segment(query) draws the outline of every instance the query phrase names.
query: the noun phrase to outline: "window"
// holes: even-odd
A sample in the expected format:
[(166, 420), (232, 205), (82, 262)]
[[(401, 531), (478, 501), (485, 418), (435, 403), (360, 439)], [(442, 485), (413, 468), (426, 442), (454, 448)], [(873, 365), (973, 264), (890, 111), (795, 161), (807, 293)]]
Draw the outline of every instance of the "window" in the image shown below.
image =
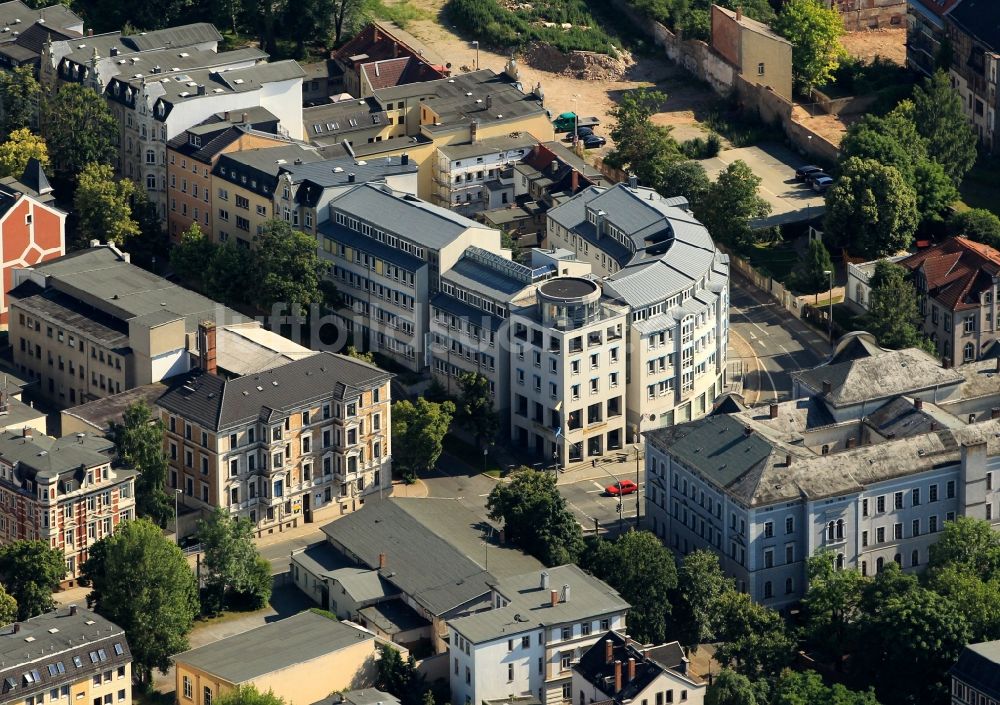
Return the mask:
[(946, 487), (946, 498), (951, 499), (955, 498), (956, 488), (956, 484), (954, 480), (948, 480)]
[(508, 682), (512, 682), (514, 679), (514, 663), (509, 663), (507, 667), (507, 678)]
[(964, 361), (968, 362), (974, 360), (975, 356), (975, 347), (973, 343), (969, 342), (964, 345), (963, 350), (963, 357)]
[(893, 526), (893, 533), (894, 539), (898, 540), (903, 538), (903, 527), (902, 523), (895, 523)]
[(773, 522), (769, 521), (764, 523), (764, 538), (772, 538), (774, 534), (773, 529)]
[(912, 506), (919, 506), (921, 503), (920, 488), (913, 488), (911, 492), (911, 502)]
[(571, 662), (571, 652), (562, 652), (560, 655), (560, 669), (563, 671), (569, 670)]
[(787, 517), (785, 521), (785, 533), (790, 534), (794, 532), (794, 517)]
[(183, 680), (183, 696), (187, 699), (193, 699), (193, 689), (192, 682), (189, 676), (184, 675)]
[(572, 627), (563, 627), (561, 630), (561, 637), (563, 641), (571, 639), (572, 635)]
[(765, 75), (765, 65), (762, 61), (761, 63), (758, 63), (757, 69), (757, 73), (760, 77), (761, 76)]
[(203, 705), (211, 705), (212, 699), (213, 694), (210, 686), (204, 686), (203, 691)]
[(885, 513), (885, 496), (878, 496), (876, 500), (876, 507), (877, 513)]
[(929, 487), (929, 502), (936, 502), (938, 499), (938, 484), (931, 484)]

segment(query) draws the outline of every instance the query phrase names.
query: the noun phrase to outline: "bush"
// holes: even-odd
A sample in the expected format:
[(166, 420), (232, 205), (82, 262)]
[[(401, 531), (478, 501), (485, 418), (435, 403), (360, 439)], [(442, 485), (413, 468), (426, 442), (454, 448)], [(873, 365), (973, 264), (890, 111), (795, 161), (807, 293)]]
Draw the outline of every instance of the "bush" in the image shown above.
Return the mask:
[(699, 137), (687, 140), (680, 144), (680, 150), (688, 159), (702, 159), (711, 158), (717, 156), (721, 149), (721, 137), (714, 132), (709, 134), (707, 138), (703, 139)]

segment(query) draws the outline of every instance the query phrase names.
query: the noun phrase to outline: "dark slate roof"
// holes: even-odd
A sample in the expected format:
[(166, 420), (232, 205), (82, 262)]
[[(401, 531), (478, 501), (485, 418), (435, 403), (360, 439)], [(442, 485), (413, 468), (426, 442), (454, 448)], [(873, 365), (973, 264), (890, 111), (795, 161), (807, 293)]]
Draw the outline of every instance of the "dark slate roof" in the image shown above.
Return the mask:
[(311, 705), (400, 705), (400, 701), (394, 695), (372, 688), (360, 690), (346, 691), (327, 697)]
[(274, 193), (277, 183), (279, 170), (287, 164), (292, 164), (297, 161), (303, 162), (322, 161), (322, 156), (314, 149), (298, 143), (235, 151), (221, 155), (212, 173), (216, 180), (225, 181), (260, 194), (270, 198)]
[(143, 51), (168, 47), (181, 47), (208, 42), (218, 42), (222, 40), (222, 36), (211, 23), (195, 23), (181, 26), (129, 35), (125, 41), (137, 51)]
[(32, 156), (28, 161), (24, 171), (21, 176), (19, 182), (29, 188), (34, 193), (31, 195), (43, 195), (51, 192), (52, 188), (47, 178), (43, 168), (39, 160)]
[(388, 125), (387, 112), (374, 100), (370, 98), (361, 101), (349, 100), (304, 108), (302, 112), (304, 131), (310, 141), (324, 145), (338, 142), (355, 131), (369, 129), (374, 125)]
[(157, 401), (158, 405), (213, 430), (225, 430), (275, 412), (282, 412), (325, 399), (349, 400), (357, 397), (362, 391), (384, 384), (392, 375), (368, 363), (352, 358), (327, 352), (321, 352), (259, 373), (227, 380), (213, 374), (203, 373), (182, 377)]
[(141, 401), (151, 408), (160, 396), (168, 389), (167, 385), (161, 382), (156, 382), (132, 388), (119, 393), (97, 399), (68, 409), (64, 409), (60, 414), (64, 417), (72, 417), (81, 421), (104, 433), (110, 431), (112, 423), (122, 423), (124, 411), (133, 404)]
[(11, 625), (0, 627), (0, 703), (22, 702), (29, 697), (48, 693), (50, 689), (89, 681), (92, 676), (131, 662), (131, 654), (125, 634), (121, 628), (93, 612), (78, 607), (75, 615), (70, 615), (70, 609), (61, 607), (20, 623), (19, 629), (16, 633)]
[(59, 3), (54, 3), (46, 7), (38, 9), (32, 9), (20, 0), (13, 0), (0, 4), (0, 25), (13, 28), (17, 25), (32, 23), (44, 18), (44, 24), (60, 30), (76, 26), (82, 26), (83, 20), (66, 6)]
[(400, 599), (394, 599), (377, 603), (359, 610), (359, 615), (385, 633), (392, 635), (429, 626), (430, 622), (422, 617)]
[(463, 320), (471, 322), (476, 325), (481, 325), (495, 332), (503, 326), (505, 319), (475, 307), (452, 296), (441, 292), (437, 292), (431, 296), (430, 305), (432, 309), (438, 308)]
[[(639, 649), (616, 632), (610, 631), (602, 637), (581, 656), (578, 664), (574, 666), (574, 671), (592, 685), (618, 702), (625, 702), (637, 696), (657, 678), (664, 669), (659, 664), (646, 660)], [(615, 661), (621, 661), (623, 686), (620, 691), (615, 692), (614, 685)], [(627, 680), (627, 666), (629, 657), (636, 660), (635, 677), (631, 680)], [(612, 657), (609, 661), (606, 657), (606, 641), (612, 642)]]
[(958, 660), (950, 672), (953, 677), (983, 693), (987, 698), (1000, 699), (1000, 640), (969, 645), (964, 648)]
[(15, 40), (16, 44), (30, 51), (36, 56), (40, 56), (46, 42), (50, 39), (56, 41), (73, 38), (79, 35), (69, 31), (59, 31), (47, 22), (36, 22), (22, 32)]
[(321, 223), (318, 228), (319, 234), (336, 242), (359, 249), (413, 273), (428, 265), (425, 261), (415, 256), (340, 225), (331, 219)]
[[(352, 183), (366, 183), (374, 181), (384, 181), (386, 177), (407, 174), (416, 174), (419, 166), (407, 156), (403, 164), (405, 158), (401, 155), (367, 160), (356, 160), (347, 156), (319, 161), (280, 165), (279, 174), (289, 174), (293, 184), (302, 184), (296, 191), (295, 201), (314, 208), (324, 189), (333, 187), (346, 186)], [(354, 181), (349, 180), (352, 174)]]
[(311, 611), (304, 611), (292, 616), (173, 656), (177, 663), (201, 669), (214, 676), (235, 684), (242, 684), (264, 675), (333, 653), (374, 638), (372, 634)]
[(929, 432), (936, 429), (936, 420), (929, 414), (924, 411), (916, 409), (913, 403), (905, 397), (900, 396), (885, 404), (877, 410), (866, 417), (866, 423), (884, 437), (891, 438), (910, 436)]
[(26, 437), (19, 433), (3, 432), (0, 436), (0, 458), (15, 467), (15, 476), (31, 479), (38, 478), (47, 479), (108, 463), (114, 448), (113, 442), (101, 436), (92, 435), (68, 436), (57, 439), (42, 435)]
[(53, 289), (43, 289), (31, 281), (27, 281), (8, 292), (8, 303), (16, 302), (23, 309), (49, 319), (59, 321), (61, 325), (69, 331), (83, 334), (100, 342), (108, 348), (124, 350), (128, 345), (128, 326), (123, 320), (86, 305), (73, 297)]
[(1000, 4), (993, 0), (963, 0), (950, 10), (947, 16), (971, 35), (983, 43), (991, 50), (996, 51), (1000, 50)]

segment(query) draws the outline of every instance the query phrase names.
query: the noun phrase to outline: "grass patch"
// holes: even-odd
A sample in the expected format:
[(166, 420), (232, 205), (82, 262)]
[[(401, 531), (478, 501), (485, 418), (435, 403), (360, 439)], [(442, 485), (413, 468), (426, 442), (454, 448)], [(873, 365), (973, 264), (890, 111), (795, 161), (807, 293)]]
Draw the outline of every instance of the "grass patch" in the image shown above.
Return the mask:
[(696, 116), (709, 130), (725, 137), (735, 148), (746, 147), (765, 142), (782, 142), (786, 139), (783, 132), (778, 126), (765, 123), (758, 115), (741, 112), (727, 101), (721, 99), (703, 116)]
[(426, 10), (416, 7), (408, 0), (373, 0), (369, 7), (369, 13), (376, 18), (390, 21), (405, 30), (409, 24), (415, 21), (433, 18), (433, 14)]
[(339, 619), (336, 615), (331, 612), (317, 607), (309, 608), (309, 612), (322, 616), (334, 621), (339, 621)]
[(799, 258), (792, 242), (781, 241), (773, 244), (757, 244), (738, 253), (748, 259), (753, 267), (779, 281), (785, 282), (791, 273)]
[(1000, 160), (989, 157), (982, 157), (966, 176), (959, 189), (964, 203), (968, 208), (985, 208), (1000, 216), (1000, 188), (996, 187), (1000, 179)]
[(452, 434), (447, 434), (442, 443), (445, 452), (464, 462), (471, 469), (484, 472), (492, 477), (501, 477), (502, 469), (498, 463), (494, 453), (490, 453), (485, 456), (485, 460), (481, 449), (475, 445), (464, 440)]

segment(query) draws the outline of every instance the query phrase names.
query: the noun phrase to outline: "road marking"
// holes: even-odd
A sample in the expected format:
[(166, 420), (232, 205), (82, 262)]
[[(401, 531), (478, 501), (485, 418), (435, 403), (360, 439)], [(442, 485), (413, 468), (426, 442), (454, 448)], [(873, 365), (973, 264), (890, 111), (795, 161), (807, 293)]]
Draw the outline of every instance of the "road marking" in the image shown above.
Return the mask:
[(606, 488), (601, 485), (601, 484), (597, 482), (592, 480), (593, 485), (598, 488), (599, 491), (605, 491)]

